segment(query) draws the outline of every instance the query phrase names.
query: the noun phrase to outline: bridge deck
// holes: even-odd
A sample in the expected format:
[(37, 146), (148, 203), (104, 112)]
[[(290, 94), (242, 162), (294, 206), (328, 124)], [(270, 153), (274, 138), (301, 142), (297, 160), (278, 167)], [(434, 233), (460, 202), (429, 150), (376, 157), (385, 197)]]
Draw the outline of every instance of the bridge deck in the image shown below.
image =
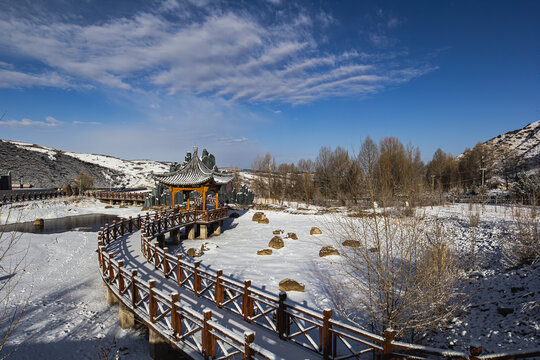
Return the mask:
[(180, 296), (180, 303), (191, 308), (196, 311), (202, 312), (205, 309), (212, 309), (213, 319), (221, 325), (238, 334), (241, 334), (248, 330), (255, 332), (255, 343), (273, 353), (278, 357), (289, 359), (321, 359), (322, 357), (318, 354), (293, 343), (279, 339), (278, 335), (259, 326), (245, 321), (241, 318), (232, 314), (226, 310), (218, 308), (213, 302), (201, 297), (197, 297), (191, 292), (183, 288), (179, 288), (174, 280), (165, 278), (161, 272), (155, 270), (154, 266), (148, 263), (141, 252), (140, 245), (141, 232), (138, 231), (126, 236), (125, 240), (117, 241), (112, 242), (108, 247), (109, 251), (115, 254), (115, 260), (124, 260), (126, 267), (138, 270), (140, 277), (147, 281), (151, 279), (156, 279), (156, 287), (160, 290), (168, 293), (177, 292)]

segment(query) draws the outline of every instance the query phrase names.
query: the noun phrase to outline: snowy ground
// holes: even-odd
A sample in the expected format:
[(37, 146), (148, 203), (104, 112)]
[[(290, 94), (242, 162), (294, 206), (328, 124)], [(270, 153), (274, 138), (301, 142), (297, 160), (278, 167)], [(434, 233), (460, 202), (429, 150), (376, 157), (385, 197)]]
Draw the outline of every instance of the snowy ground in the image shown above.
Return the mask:
[[(142, 330), (121, 330), (118, 324), (116, 307), (109, 307), (105, 302), (105, 294), (98, 271), (95, 251), (97, 234), (88, 232), (68, 232), (50, 235), (24, 234), (22, 243), (29, 246), (28, 265), (22, 285), (18, 290), (21, 295), (30, 294), (30, 306), (22, 325), (11, 340), (9, 347), (26, 340), (15, 355), (15, 359), (43, 358), (48, 359), (97, 358), (98, 346), (109, 346), (116, 337), (117, 349), (122, 349), (123, 359), (148, 358), (147, 341)], [(222, 236), (201, 240), (185, 240), (174, 252), (186, 251), (190, 246), (199, 248), (204, 244), (208, 249), (200, 259), (203, 264), (240, 280), (251, 279), (254, 286), (273, 293), (277, 293), (279, 281), (287, 277), (303, 282), (306, 286), (305, 293), (289, 292), (290, 299), (316, 309), (332, 306), (320, 279), (325, 272), (335, 270), (339, 256), (318, 257), (321, 246), (332, 244), (324, 229), (329, 216), (316, 215), (314, 211), (264, 211), (271, 223), (262, 225), (251, 221), (254, 210), (245, 212), (237, 211), (242, 215), (237, 219), (227, 219)], [(454, 343), (454, 349), (465, 349), (472, 342), (480, 342), (488, 352), (537, 347), (540, 322), (540, 266), (524, 267), (518, 270), (507, 270), (501, 265), (498, 241), (505, 233), (505, 223), (511, 219), (510, 211), (504, 207), (487, 206), (476, 210), (481, 217), (476, 233), (481, 256), (475, 276), (465, 281), (464, 288), (471, 295), (468, 308), (448, 326), (444, 334), (432, 335), (430, 345), (438, 346)], [(16, 218), (18, 211), (25, 215), (23, 221), (91, 213), (110, 213), (125, 217), (137, 215), (141, 208), (105, 208), (106, 204), (94, 200), (68, 201), (61, 198), (39, 202), (33, 202), (14, 208), (11, 219)], [(421, 209), (428, 215), (443, 219), (448, 234), (458, 251), (465, 257), (470, 248), (469, 210), (467, 204)], [(256, 251), (267, 247), (275, 229), (282, 229), (285, 246), (268, 256), (257, 256)], [(323, 228), (323, 235), (309, 235), (312, 226)], [(505, 316), (501, 315), (497, 308), (511, 308), (513, 312)], [(299, 240), (284, 239), (287, 232), (294, 232)], [(5, 221), (4, 211), (0, 220)]]

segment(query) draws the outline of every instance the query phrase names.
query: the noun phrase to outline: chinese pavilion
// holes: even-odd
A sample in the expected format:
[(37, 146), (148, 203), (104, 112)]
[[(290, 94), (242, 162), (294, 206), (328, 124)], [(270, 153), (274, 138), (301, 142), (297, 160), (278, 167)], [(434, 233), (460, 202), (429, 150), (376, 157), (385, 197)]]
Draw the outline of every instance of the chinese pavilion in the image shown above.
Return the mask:
[(215, 208), (219, 208), (218, 196), (218, 192), (222, 185), (226, 184), (233, 180), (234, 174), (219, 172), (216, 167), (209, 169), (199, 158), (197, 154), (197, 147), (194, 147), (193, 155), (189, 161), (181, 166), (178, 170), (172, 172), (161, 174), (154, 174), (153, 178), (163, 185), (168, 186), (172, 197), (172, 206), (174, 209), (175, 203), (175, 196), (177, 192), (185, 191), (187, 195), (187, 208), (189, 211), (190, 203), (189, 195), (193, 190), (202, 195), (202, 210), (206, 210), (206, 196), (208, 192), (215, 192)]

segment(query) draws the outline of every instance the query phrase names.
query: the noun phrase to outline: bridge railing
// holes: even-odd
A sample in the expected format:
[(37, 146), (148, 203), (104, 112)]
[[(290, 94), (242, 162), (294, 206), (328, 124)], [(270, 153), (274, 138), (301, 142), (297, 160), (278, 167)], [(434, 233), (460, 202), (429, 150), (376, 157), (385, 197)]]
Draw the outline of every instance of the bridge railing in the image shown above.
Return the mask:
[(85, 196), (94, 198), (102, 200), (125, 201), (144, 201), (149, 194), (148, 192), (117, 192), (95, 191), (85, 191)]
[(6, 194), (0, 196), (0, 207), (6, 205), (19, 202), (27, 201), (42, 200), (56, 198), (61, 197), (66, 195), (66, 192), (54, 191), (47, 191), (43, 192), (34, 192), (24, 193), (18, 194), (20, 193), (6, 195)]
[[(159, 242), (152, 243), (153, 239), (170, 230), (166, 227), (172, 223), (176, 228), (182, 224), (193, 223), (200, 219), (216, 219), (226, 217), (227, 213), (217, 209), (204, 212), (199, 210), (189, 212), (177, 213), (171, 210), (155, 214), (153, 219), (148, 217), (142, 226), (141, 249), (146, 259), (167, 277), (174, 279), (178, 286), (190, 291), (197, 296), (204, 297), (214, 302), (219, 308), (223, 308), (245, 319), (245, 321), (255, 323), (278, 334), (280, 338), (293, 342), (318, 353), (329, 359), (359, 358), (368, 353), (372, 352), (382, 355), (392, 354), (402, 356), (420, 358), (448, 358), (465, 359), (473, 357), (463, 352), (434, 348), (394, 341), (394, 331), (386, 331), (383, 336), (377, 335), (332, 319), (332, 310), (326, 309), (322, 314), (287, 301), (285, 292), (280, 293), (278, 297), (251, 287), (251, 281), (240, 282), (223, 276), (223, 270), (201, 269), (200, 260), (193, 263), (184, 260), (181, 255), (174, 256), (168, 253), (168, 248), (159, 248)], [(534, 349), (530, 351), (488, 355), (481, 357), (485, 359), (508, 359), (534, 357), (540, 355), (540, 349)]]
[(254, 343), (254, 334), (250, 332), (239, 334), (224, 327), (212, 320), (212, 310), (206, 310), (201, 313), (181, 304), (177, 293), (166, 294), (156, 288), (156, 280), (145, 282), (138, 275), (137, 270), (128, 271), (124, 267), (124, 262), (114, 260), (114, 254), (106, 252), (106, 244), (118, 238), (127, 233), (128, 229), (135, 229), (143, 222), (140, 216), (136, 218), (125, 219), (103, 227), (99, 234), (98, 241), (98, 255), (100, 271), (103, 280), (120, 301), (129, 308), (149, 326), (156, 330), (164, 337), (181, 348), (188, 348), (203, 355), (205, 358), (224, 359), (240, 358), (245, 359), (274, 359), (278, 358), (271, 352)]

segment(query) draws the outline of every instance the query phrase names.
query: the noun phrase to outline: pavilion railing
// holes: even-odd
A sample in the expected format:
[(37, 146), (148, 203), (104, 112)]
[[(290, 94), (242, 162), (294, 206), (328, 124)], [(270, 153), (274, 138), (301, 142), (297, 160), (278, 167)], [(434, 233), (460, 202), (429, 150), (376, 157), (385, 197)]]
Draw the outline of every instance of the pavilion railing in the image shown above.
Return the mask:
[[(253, 288), (250, 279), (242, 282), (224, 276), (222, 270), (202, 269), (200, 261), (192, 262), (186, 261), (182, 256), (169, 254), (167, 247), (161, 248), (153, 239), (173, 229), (207, 219), (226, 218), (227, 210), (217, 209), (204, 211), (185, 211), (171, 210), (119, 222), (101, 229), (98, 240), (100, 244), (99, 255), (103, 277), (113, 284), (117, 281), (114, 272), (116, 265), (112, 265), (113, 270), (106, 270), (111, 266), (113, 255), (105, 253), (105, 245), (136, 228), (141, 228), (141, 249), (145, 259), (167, 278), (175, 281), (178, 287), (192, 292), (195, 296), (205, 298), (215, 303), (216, 307), (227, 310), (248, 322), (253, 323), (275, 333), (283, 340), (290, 341), (320, 354), (326, 359), (360, 359), (371, 352), (383, 358), (405, 358), (426, 359), (431, 358), (454, 359), (514, 359), (540, 356), (540, 347), (528, 350), (476, 356), (463, 352), (436, 348), (402, 342), (394, 340), (395, 332), (389, 329), (382, 335), (372, 334), (360, 328), (332, 319), (332, 310), (326, 309), (321, 313), (288, 301), (285, 291), (278, 296)], [(110, 271), (114, 275), (107, 274), (103, 271)]]

